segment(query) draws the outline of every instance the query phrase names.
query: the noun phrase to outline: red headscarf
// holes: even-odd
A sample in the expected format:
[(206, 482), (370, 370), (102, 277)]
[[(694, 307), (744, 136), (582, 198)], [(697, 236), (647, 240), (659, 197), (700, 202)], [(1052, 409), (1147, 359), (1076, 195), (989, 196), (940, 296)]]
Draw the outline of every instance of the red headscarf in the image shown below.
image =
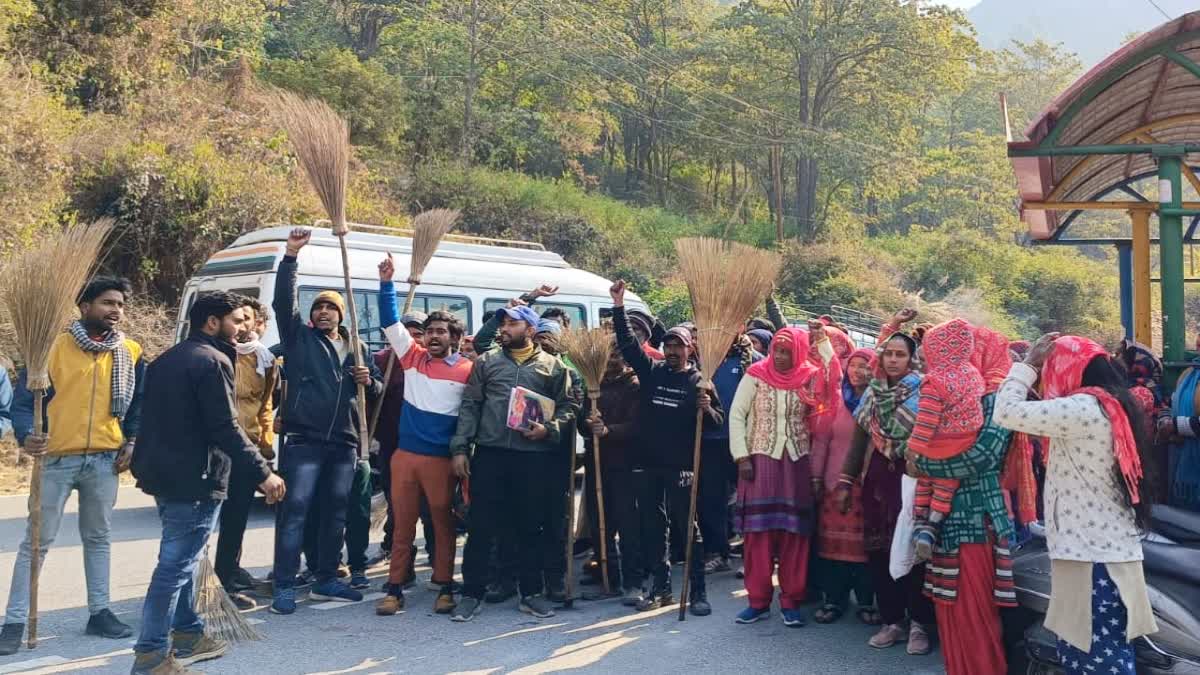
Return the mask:
[[(809, 335), (806, 331), (793, 327), (785, 327), (776, 333), (770, 345), (768, 357), (752, 365), (746, 373), (764, 382), (774, 388), (795, 391), (802, 402), (806, 404), (815, 415), (832, 409), (832, 397), (840, 396), (841, 367), (837, 359), (833, 359), (827, 369), (817, 365), (807, 358), (810, 347)], [(793, 366), (788, 372), (780, 372), (775, 365), (775, 354), (779, 351), (788, 351), (792, 354)]]
[(971, 362), (984, 378), (986, 388), (985, 393), (996, 393), (1011, 368), (1012, 362), (1007, 338), (1001, 334), (990, 329), (978, 326), (974, 327), (975, 347), (971, 358)]
[(1126, 483), (1133, 505), (1139, 503), (1138, 483), (1143, 474), (1140, 458), (1128, 416), (1116, 398), (1102, 388), (1082, 386), (1083, 372), (1091, 361), (1097, 357), (1110, 358), (1105, 349), (1094, 341), (1079, 336), (1064, 336), (1056, 339), (1042, 370), (1043, 399), (1049, 399), (1080, 394), (1085, 394), (1096, 398), (1110, 422), (1113, 432), (1113, 452), (1121, 473)]

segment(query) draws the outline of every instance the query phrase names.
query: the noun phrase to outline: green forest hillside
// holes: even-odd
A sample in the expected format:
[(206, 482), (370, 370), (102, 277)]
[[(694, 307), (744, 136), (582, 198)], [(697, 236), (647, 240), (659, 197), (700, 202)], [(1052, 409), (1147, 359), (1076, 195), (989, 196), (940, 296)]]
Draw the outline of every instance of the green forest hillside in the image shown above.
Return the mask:
[(1103, 250), (1087, 257), (1072, 250), (1023, 247), (997, 96), (1007, 91), (1016, 131), (1080, 72), (1076, 58), (1043, 41), (984, 50), (962, 12), (901, 0), (741, 0), (212, 0), (0, 0), (0, 148), (0, 200), (8, 219), (0, 243), (7, 250), (57, 222), (115, 216), (121, 237), (107, 263), (157, 303), (175, 303), (183, 283), (206, 257), (244, 231), (279, 222), (310, 223), (320, 215), (281, 133), (270, 121), (258, 93), (271, 85), (321, 97), (349, 118), (356, 150), (349, 214), (353, 221), (401, 225), (418, 209), (442, 206), (464, 209), (464, 232), (540, 240), (576, 264), (608, 276), (624, 275), (671, 319), (682, 315), (685, 293), (671, 272), (671, 240), (684, 234), (711, 234), (784, 249), (788, 260), (779, 290), (797, 305), (843, 305), (879, 314), (916, 302), (934, 317), (956, 312), (1022, 336), (1053, 328), (1109, 337), (1118, 332), (1115, 265)]

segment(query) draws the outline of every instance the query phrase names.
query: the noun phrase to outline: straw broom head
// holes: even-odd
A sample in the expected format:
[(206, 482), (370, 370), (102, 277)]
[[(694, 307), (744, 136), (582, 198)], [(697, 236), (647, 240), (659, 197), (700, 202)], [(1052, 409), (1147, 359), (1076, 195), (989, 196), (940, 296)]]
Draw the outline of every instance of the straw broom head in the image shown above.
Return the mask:
[(46, 236), (10, 259), (0, 272), (0, 293), (13, 327), (16, 346), (25, 360), (28, 376), (28, 388), (32, 390), (49, 389), (48, 362), (50, 347), (76, 310), (79, 293), (94, 271), (105, 239), (114, 226), (111, 218), (105, 218), (89, 224), (75, 224)]
[(413, 235), (408, 284), (419, 284), (423, 272), (436, 250), (440, 241), (458, 221), (461, 215), (461, 211), (450, 209), (432, 209), (423, 212), (414, 217), (412, 223)]
[(722, 360), (747, 320), (771, 291), (782, 262), (779, 254), (749, 246), (710, 238), (683, 238), (675, 242), (681, 273), (688, 287), (698, 334), (697, 348), (704, 384), (710, 383), (711, 369)]
[(561, 340), (572, 362), (586, 381), (590, 395), (598, 394), (613, 347), (613, 335), (602, 327), (591, 329), (579, 329), (564, 331), (561, 336)]
[(333, 232), (337, 237), (347, 234), (345, 210), (350, 147), (348, 122), (323, 101), (303, 98), (290, 92), (278, 91), (271, 98), (269, 105), (286, 131), (297, 156), (314, 190), (318, 195), (331, 222)]
[(202, 617), (205, 623), (205, 634), (231, 642), (259, 641), (264, 637), (250, 624), (233, 603), (217, 577), (206, 548), (199, 564), (195, 609), (196, 613)]

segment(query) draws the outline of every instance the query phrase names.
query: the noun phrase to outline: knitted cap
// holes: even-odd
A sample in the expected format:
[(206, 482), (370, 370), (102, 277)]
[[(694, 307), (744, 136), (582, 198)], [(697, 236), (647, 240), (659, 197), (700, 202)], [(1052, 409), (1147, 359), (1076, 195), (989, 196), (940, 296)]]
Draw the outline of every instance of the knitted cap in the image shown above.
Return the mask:
[(329, 303), (334, 305), (339, 311), (339, 323), (345, 316), (345, 301), (343, 297), (339, 292), (331, 290), (323, 290), (314, 299), (310, 309), (310, 315), (319, 303)]

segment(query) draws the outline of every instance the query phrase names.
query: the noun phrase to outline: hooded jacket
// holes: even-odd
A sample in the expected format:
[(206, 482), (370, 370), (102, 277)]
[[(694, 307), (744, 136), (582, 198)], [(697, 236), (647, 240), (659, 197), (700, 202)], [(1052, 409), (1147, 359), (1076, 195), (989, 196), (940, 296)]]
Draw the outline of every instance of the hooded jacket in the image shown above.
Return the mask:
[[(629, 368), (614, 378), (602, 380), (598, 405), (601, 416), (609, 433), (601, 439), (601, 463), (605, 469), (625, 469), (634, 453), (633, 446), (637, 437), (640, 402), (639, 381), (635, 373)], [(592, 414), (592, 400), (585, 397), (582, 411), (577, 421), (579, 433), (583, 436), (588, 453), (594, 452), (593, 437), (589, 421)]]

